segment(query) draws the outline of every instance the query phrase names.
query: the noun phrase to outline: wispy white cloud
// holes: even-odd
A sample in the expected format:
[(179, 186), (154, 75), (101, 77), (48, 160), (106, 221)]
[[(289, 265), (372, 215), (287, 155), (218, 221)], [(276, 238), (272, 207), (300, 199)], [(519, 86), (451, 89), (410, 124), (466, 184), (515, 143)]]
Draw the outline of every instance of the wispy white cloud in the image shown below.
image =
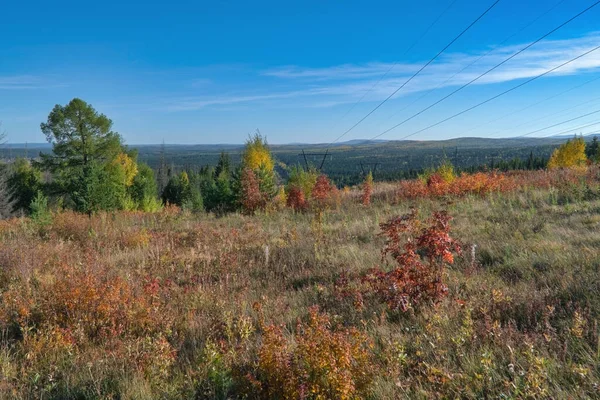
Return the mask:
[(0, 76), (0, 90), (24, 90), (41, 89), (61, 87), (66, 86), (63, 84), (56, 83), (52, 83), (47, 79), (39, 76), (29, 75), (14, 75), (12, 76)]
[[(268, 101), (281, 103), (294, 99), (293, 106), (328, 107), (346, 103), (352, 103), (369, 91), (368, 101), (376, 101), (386, 98), (394, 90), (400, 86), (423, 65), (424, 61), (416, 63), (369, 63), (362, 65), (345, 64), (323, 68), (288, 66), (261, 71), (258, 78), (267, 79), (267, 84), (261, 81), (261, 93), (234, 93), (227, 95), (182, 98), (170, 100), (166, 106), (169, 111), (199, 110), (206, 107)], [(470, 81), (524, 47), (525, 43), (494, 48), (472, 53), (447, 53), (434, 62), (401, 90), (395, 97), (405, 96), (413, 93), (462, 85)], [(474, 83), (478, 85), (489, 85), (534, 77), (600, 45), (600, 31), (573, 39), (542, 41)], [(600, 71), (600, 49), (548, 75), (572, 75)], [(278, 91), (269, 89), (269, 82), (273, 88), (283, 84), (293, 89)], [(474, 64), (460, 73), (463, 68), (472, 63)]]

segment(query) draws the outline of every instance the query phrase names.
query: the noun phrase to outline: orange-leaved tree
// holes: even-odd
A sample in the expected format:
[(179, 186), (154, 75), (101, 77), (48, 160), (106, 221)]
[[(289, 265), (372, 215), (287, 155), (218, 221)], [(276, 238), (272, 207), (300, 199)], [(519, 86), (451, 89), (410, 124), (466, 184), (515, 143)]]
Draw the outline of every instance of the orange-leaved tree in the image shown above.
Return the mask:
[(243, 210), (249, 214), (253, 214), (258, 210), (263, 208), (266, 203), (265, 199), (262, 193), (261, 193), (258, 179), (254, 171), (247, 167), (243, 169), (241, 177), (241, 197), (240, 199)]

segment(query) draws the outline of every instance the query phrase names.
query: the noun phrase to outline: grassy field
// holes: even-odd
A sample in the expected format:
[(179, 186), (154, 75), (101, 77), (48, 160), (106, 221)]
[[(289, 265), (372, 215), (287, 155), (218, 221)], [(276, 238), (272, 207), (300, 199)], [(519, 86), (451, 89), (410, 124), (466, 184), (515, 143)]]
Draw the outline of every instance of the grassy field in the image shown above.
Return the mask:
[[(597, 323), (600, 316), (600, 180), (597, 168), (584, 173), (523, 172), (518, 186), (503, 181), (486, 195), (442, 191), (427, 195), (408, 195), (408, 183), (376, 184), (370, 207), (361, 205), (359, 188), (340, 193), (339, 202), (323, 213), (297, 213), (287, 210), (252, 216), (230, 215), (220, 218), (182, 213), (171, 207), (156, 214), (108, 213), (89, 217), (67, 211), (53, 215), (52, 221), (21, 219), (0, 222), (0, 399), (44, 398), (166, 399), (191, 398), (371, 398), (591, 398), (600, 396), (600, 346)], [(393, 245), (379, 225), (417, 209), (419, 222), (395, 251), (403, 251), (427, 230), (442, 248), (451, 242), (431, 218), (435, 211), (446, 211), (451, 218), (448, 236), (459, 243), (462, 251), (448, 250), (453, 256), (428, 257), (427, 246), (418, 245), (413, 257), (426, 268), (436, 268), (436, 288), (415, 285), (405, 305), (393, 306), (399, 290), (390, 273), (400, 267), (393, 254), (382, 257), (382, 250)], [(412, 278), (428, 280), (428, 274)]]

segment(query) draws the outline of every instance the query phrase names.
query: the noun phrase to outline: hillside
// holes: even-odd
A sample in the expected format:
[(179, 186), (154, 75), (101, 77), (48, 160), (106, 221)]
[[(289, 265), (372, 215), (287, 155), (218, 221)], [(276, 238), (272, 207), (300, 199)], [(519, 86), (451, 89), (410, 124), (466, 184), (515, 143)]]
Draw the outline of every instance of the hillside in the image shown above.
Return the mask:
[[(515, 175), (482, 174), (461, 178), (450, 186), (425, 187), (417, 181), (376, 184), (371, 206), (362, 206), (359, 189), (339, 193), (338, 200), (319, 213), (286, 210), (249, 216), (233, 214), (218, 218), (205, 214), (189, 214), (172, 207), (156, 213), (126, 212), (100, 213), (91, 217), (67, 211), (55, 214), (49, 224), (37, 220), (19, 219), (0, 222), (0, 330), (0, 398), (111, 398), (134, 399), (177, 398), (368, 398), (591, 398), (599, 396), (597, 320), (600, 316), (599, 171), (594, 167), (588, 171), (526, 172)], [(402, 239), (406, 235), (419, 238), (416, 254)], [(399, 266), (411, 262), (409, 279)], [(444, 211), (452, 218), (446, 226), (444, 215), (433, 211)]]

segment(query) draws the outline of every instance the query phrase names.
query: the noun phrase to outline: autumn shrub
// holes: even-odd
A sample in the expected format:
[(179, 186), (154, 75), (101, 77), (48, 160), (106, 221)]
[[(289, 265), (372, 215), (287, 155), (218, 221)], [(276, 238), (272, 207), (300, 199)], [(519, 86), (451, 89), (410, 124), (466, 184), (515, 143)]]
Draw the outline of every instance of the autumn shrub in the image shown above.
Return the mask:
[(109, 275), (102, 271), (96, 271), (83, 267), (74, 267), (67, 265), (58, 265), (52, 275), (35, 276), (33, 281), (15, 283), (1, 295), (0, 308), (0, 316), (6, 327), (23, 335), (48, 327), (56, 327), (70, 332), (75, 343), (83, 343), (130, 335), (139, 336), (152, 332), (168, 323), (168, 318), (159, 314), (159, 310), (151, 305), (149, 297), (135, 291), (129, 283), (119, 276)]
[(253, 214), (260, 209), (263, 209), (266, 203), (260, 190), (259, 182), (254, 171), (250, 168), (246, 168), (242, 171), (241, 182), (240, 202), (244, 211), (249, 214)]
[(261, 398), (302, 399), (350, 399), (363, 398), (368, 395), (369, 386), (376, 371), (371, 353), (372, 343), (367, 335), (355, 328), (347, 328), (335, 327), (327, 314), (320, 313), (314, 306), (309, 312), (308, 322), (298, 322), (294, 340), (286, 338), (281, 327), (276, 325), (262, 325), (262, 343), (259, 350), (256, 376), (249, 377)]
[(364, 206), (369, 206), (371, 202), (371, 198), (373, 190), (373, 177), (371, 172), (369, 172), (369, 173), (366, 177), (363, 182), (362, 195), (361, 201)]
[(280, 186), (275, 196), (270, 202), (268, 206), (268, 209), (275, 211), (280, 211), (284, 209), (286, 207), (287, 203), (287, 194), (284, 187)]
[(91, 223), (92, 219), (84, 214), (73, 211), (66, 210), (66, 211), (58, 213), (54, 216), (54, 220), (51, 229), (51, 233), (64, 240), (72, 240), (83, 244), (88, 241), (93, 231), (92, 225)]
[(308, 203), (305, 196), (304, 191), (300, 187), (296, 186), (291, 186), (287, 195), (286, 203), (288, 207), (292, 208), (294, 211), (298, 212), (305, 211), (308, 207)]
[(132, 232), (123, 232), (121, 243), (126, 248), (144, 248), (148, 246), (150, 242), (151, 236), (147, 230), (143, 229)]
[(316, 183), (312, 191), (311, 195), (311, 199), (313, 204), (313, 208), (317, 210), (324, 210), (330, 208), (332, 195), (333, 186), (332, 184), (326, 175), (321, 174), (317, 179)]
[(293, 187), (297, 187), (301, 189), (306, 199), (311, 199), (312, 191), (317, 181), (319, 174), (317, 170), (313, 168), (310, 168), (306, 170), (299, 166), (295, 166), (290, 169), (288, 181), (286, 187), (288, 193)]
[(437, 302), (447, 294), (448, 288), (444, 280), (445, 266), (454, 263), (454, 254), (460, 253), (461, 249), (458, 243), (450, 237), (450, 223), (451, 217), (444, 212), (434, 212), (426, 227), (422, 228), (423, 222), (419, 220), (417, 211), (393, 219), (381, 224), (382, 234), (386, 239), (386, 245), (382, 253), (383, 257), (390, 256), (397, 263), (397, 267), (387, 272), (380, 269), (373, 269), (363, 280), (370, 285), (372, 291), (393, 310), (407, 311), (422, 303)]

